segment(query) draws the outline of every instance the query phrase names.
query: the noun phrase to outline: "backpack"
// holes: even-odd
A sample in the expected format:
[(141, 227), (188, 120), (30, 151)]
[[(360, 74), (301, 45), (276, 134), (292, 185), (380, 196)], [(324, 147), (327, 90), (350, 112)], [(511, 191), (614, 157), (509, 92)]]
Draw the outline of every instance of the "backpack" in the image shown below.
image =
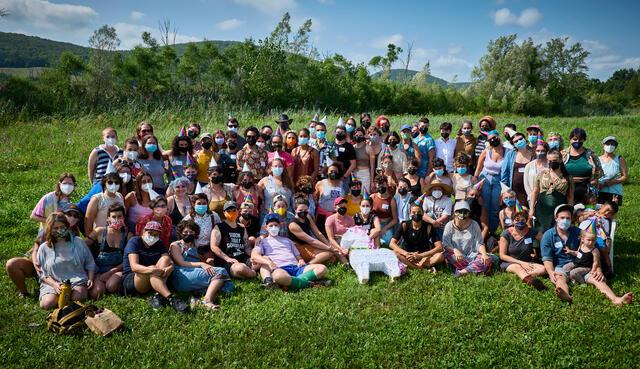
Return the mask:
[(47, 318), (47, 327), (49, 331), (61, 335), (70, 335), (78, 333), (86, 328), (85, 320), (87, 312), (92, 312), (98, 309), (93, 305), (85, 305), (79, 302), (75, 301), (69, 305), (62, 308), (57, 308), (50, 313)]

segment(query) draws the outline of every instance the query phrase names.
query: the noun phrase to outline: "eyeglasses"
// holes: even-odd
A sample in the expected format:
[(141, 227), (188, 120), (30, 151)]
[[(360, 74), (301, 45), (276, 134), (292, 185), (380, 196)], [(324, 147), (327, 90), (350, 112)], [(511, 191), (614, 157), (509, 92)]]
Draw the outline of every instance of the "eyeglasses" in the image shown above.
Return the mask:
[(153, 208), (167, 208), (167, 204), (158, 204)]
[(465, 215), (470, 213), (470, 211), (466, 210), (459, 210), (454, 213), (461, 214)]
[(119, 184), (120, 183), (115, 181), (109, 180), (105, 182), (107, 183), (105, 184), (111, 185), (115, 184)]

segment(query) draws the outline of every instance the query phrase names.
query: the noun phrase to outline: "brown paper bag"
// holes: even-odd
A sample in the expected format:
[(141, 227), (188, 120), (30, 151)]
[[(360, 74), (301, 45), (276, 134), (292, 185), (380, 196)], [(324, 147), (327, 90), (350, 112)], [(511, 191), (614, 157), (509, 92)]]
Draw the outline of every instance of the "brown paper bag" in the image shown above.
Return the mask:
[(91, 316), (87, 316), (85, 322), (88, 327), (97, 335), (106, 336), (122, 327), (123, 323), (121, 319), (114, 313), (108, 309), (104, 309)]

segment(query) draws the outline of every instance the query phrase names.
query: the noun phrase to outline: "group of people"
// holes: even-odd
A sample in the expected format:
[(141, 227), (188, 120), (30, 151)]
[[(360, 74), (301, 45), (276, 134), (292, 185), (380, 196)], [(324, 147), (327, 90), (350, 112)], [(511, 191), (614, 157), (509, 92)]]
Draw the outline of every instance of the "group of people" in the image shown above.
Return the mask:
[[(584, 146), (588, 134), (581, 128), (574, 128), (567, 137), (532, 124), (521, 131), (513, 124), (506, 124), (500, 135), (494, 117), (481, 117), (476, 134), (472, 121), (464, 120), (454, 134), (451, 122), (441, 123), (432, 138), (428, 117), (392, 130), (390, 119), (382, 115), (373, 120), (368, 113), (338, 121), (333, 130), (334, 141), (329, 139), (326, 118), (314, 117), (297, 131), (289, 128), (293, 120), (283, 113), (274, 126), (248, 127), (241, 134), (238, 120), (229, 116), (226, 131), (203, 132), (196, 122), (182, 128), (166, 150), (162, 148), (150, 122), (142, 121), (120, 147), (116, 130), (110, 127), (102, 131), (102, 142), (89, 153), (87, 174), (92, 187), (84, 197), (73, 203), (78, 183), (73, 173), (61, 174), (52, 192), (43, 195), (30, 216), (41, 228), (28, 256), (9, 259), (6, 270), (22, 296), (28, 296), (25, 278), (36, 277), (40, 284), (40, 305), (46, 309), (55, 308), (63, 283), (71, 283), (73, 300), (96, 299), (107, 292), (133, 296), (154, 292), (149, 302), (154, 309), (168, 305), (183, 313), (196, 306), (219, 310), (219, 293), (234, 290), (233, 279), (259, 279), (265, 288), (280, 287), (287, 290), (329, 285), (326, 266), (337, 262), (349, 269), (350, 251), (340, 243), (344, 234), (355, 227), (365, 230), (372, 249), (389, 248), (396, 256), (399, 270), (425, 269), (435, 273), (437, 264), (445, 264), (456, 275), (489, 275), (499, 270), (517, 275), (523, 282), (541, 291), (547, 288), (539, 277), (548, 275), (559, 298), (571, 303), (570, 282), (592, 284), (616, 305), (632, 303), (634, 294), (616, 295), (605, 281), (613, 272), (610, 256), (612, 222), (623, 201), (623, 184), (629, 176), (625, 159), (616, 153), (620, 142), (613, 135), (601, 139), (602, 155)], [(173, 292), (192, 294), (188, 303)]]

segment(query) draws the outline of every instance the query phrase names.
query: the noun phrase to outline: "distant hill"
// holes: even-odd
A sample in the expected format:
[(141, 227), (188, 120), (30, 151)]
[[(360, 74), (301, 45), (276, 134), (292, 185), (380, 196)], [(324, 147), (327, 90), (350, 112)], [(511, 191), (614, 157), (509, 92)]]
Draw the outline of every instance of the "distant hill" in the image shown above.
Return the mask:
[[(59, 61), (60, 55), (64, 52), (70, 52), (81, 57), (87, 61), (89, 57), (90, 48), (69, 43), (55, 41), (33, 36), (29, 36), (21, 34), (0, 32), (0, 68), (19, 68), (50, 67), (55, 65)], [(236, 41), (211, 41), (218, 47), (220, 51), (238, 42)], [(182, 56), (187, 47), (188, 43), (174, 45), (178, 56)], [(205, 42), (205, 41), (195, 43), (197, 44)], [(128, 51), (117, 51), (126, 53)]]
[[(414, 75), (418, 73), (418, 71), (412, 70), (407, 70), (405, 75), (405, 69), (391, 69), (390, 76), (390, 80), (395, 81), (401, 81), (413, 78)], [(471, 82), (462, 82), (450, 83), (443, 79), (430, 75), (427, 78), (427, 82), (430, 83), (439, 85), (443, 87), (447, 87), (451, 85), (456, 88), (463, 88), (468, 86)], [(377, 72), (372, 75), (375, 78), (380, 78), (383, 72)]]

